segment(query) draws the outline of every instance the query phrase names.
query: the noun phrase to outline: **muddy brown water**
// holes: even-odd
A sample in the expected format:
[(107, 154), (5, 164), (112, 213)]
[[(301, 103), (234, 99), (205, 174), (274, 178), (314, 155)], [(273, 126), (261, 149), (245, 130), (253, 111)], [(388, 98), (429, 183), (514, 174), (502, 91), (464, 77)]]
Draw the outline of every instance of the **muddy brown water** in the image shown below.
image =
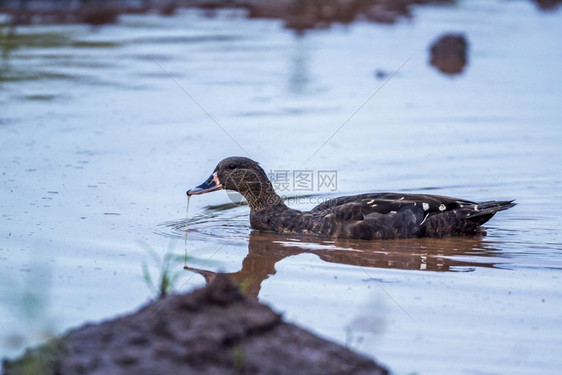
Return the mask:
[[(300, 326), (374, 357), (397, 373), (556, 373), (562, 365), (562, 293), (560, 288), (562, 246), (561, 98), (562, 14), (541, 12), (528, 2), (465, 1), (453, 6), (416, 8), (413, 19), (388, 26), (360, 22), (296, 36), (274, 20), (248, 20), (237, 12), (220, 11), (212, 19), (197, 11), (183, 11), (168, 19), (156, 15), (124, 16), (119, 24), (96, 29), (71, 25), (22, 27), (1, 61), (0, 176), (0, 345), (2, 356), (14, 356), (53, 333), (135, 309), (152, 296), (141, 271), (144, 260), (156, 279), (161, 265), (146, 248), (163, 257), (170, 252), (179, 292), (201, 286), (219, 270), (243, 281), (247, 290)], [(375, 191), (427, 192), (475, 200), (516, 199), (519, 205), (494, 217), (485, 227), (486, 236), (375, 242), (347, 241), (252, 232), (249, 228), (247, 206), (231, 203), (231, 196), (221, 192), (191, 198), (189, 218), (185, 220), (185, 191), (203, 182), (223, 156), (249, 155), (275, 176), (282, 195), (299, 196), (288, 204), (306, 210), (332, 196)], [(444, 76), (429, 64), (428, 48), (444, 31), (463, 32), (469, 42), (468, 64), (461, 75)], [(320, 172), (335, 176), (336, 185), (318, 186)], [(185, 225), (188, 224), (187, 270), (183, 270)], [(312, 190), (301, 177), (312, 175)]]

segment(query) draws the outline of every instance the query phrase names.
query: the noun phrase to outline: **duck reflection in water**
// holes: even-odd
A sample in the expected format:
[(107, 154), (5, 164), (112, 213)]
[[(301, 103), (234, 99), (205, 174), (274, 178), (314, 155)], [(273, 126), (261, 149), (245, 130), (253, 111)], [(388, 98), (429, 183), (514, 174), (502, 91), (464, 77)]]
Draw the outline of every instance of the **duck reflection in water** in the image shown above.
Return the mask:
[[(243, 261), (241, 270), (226, 274), (234, 283), (239, 284), (247, 295), (257, 298), (263, 281), (276, 273), (275, 267), (277, 263), (288, 257), (303, 254), (313, 254), (326, 262), (369, 268), (386, 268), (406, 270), (449, 272), (471, 271), (476, 267), (494, 267), (497, 262), (497, 250), (492, 249), (483, 243), (481, 236), (454, 237), (437, 239), (427, 238), (401, 240), (373, 241), (342, 240), (326, 239), (310, 236), (294, 238), (282, 234), (255, 231), (250, 233), (248, 254)], [(212, 281), (217, 273), (213, 271), (191, 267), (187, 265), (183, 269), (202, 275), (208, 283)], [(462, 260), (461, 257), (472, 258), (472, 260)]]

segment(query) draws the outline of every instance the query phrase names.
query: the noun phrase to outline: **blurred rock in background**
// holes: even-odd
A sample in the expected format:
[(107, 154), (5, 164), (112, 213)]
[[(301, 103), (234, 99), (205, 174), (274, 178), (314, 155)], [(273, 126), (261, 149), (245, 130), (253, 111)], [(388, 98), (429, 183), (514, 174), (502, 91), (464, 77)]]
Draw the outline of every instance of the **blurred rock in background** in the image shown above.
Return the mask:
[(462, 34), (447, 33), (439, 37), (430, 47), (430, 63), (440, 71), (446, 74), (452, 75), (462, 73), (467, 63), (468, 43), (464, 35)]

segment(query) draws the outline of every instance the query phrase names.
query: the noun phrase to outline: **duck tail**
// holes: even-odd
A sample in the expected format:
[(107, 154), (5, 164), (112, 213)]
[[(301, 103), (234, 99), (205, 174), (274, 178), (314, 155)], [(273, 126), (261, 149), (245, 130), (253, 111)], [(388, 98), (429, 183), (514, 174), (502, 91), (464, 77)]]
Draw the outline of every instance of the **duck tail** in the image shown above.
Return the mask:
[(513, 199), (509, 201), (491, 201), (481, 202), (476, 205), (466, 216), (465, 220), (475, 226), (479, 226), (485, 223), (493, 217), (497, 212), (501, 211), (506, 210), (515, 206), (516, 204)]
[(515, 206), (516, 204), (513, 199), (508, 201), (487, 201), (478, 203), (475, 207), (475, 211), (471, 212), (470, 218), (473, 218), (486, 215), (493, 214), (500, 211), (506, 210)]

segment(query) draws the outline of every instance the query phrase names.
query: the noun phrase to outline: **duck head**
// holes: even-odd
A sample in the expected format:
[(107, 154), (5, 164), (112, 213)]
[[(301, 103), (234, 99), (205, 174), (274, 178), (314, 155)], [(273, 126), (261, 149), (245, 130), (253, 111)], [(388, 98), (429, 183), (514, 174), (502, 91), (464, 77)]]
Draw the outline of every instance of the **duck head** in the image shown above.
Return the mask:
[(275, 193), (273, 187), (264, 170), (260, 167), (258, 163), (246, 157), (230, 157), (220, 161), (211, 175), (207, 180), (200, 185), (187, 191), (187, 196), (203, 194), (222, 189), (233, 190), (243, 195), (253, 209), (278, 203), (280, 199)]

